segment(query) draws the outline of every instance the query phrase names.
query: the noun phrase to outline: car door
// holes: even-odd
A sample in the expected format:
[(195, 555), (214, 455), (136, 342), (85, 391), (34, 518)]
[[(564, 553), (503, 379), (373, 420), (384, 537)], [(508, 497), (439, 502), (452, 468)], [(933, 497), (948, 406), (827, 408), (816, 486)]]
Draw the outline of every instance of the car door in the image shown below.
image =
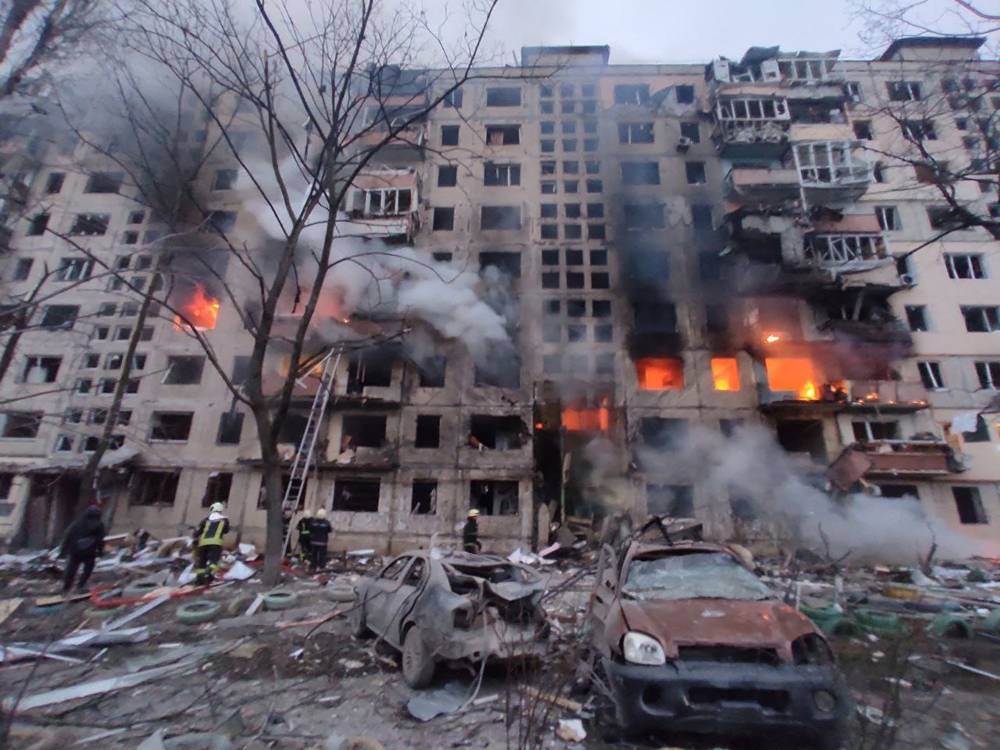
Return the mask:
[(617, 553), (610, 545), (604, 544), (600, 553), (594, 589), (591, 595), (588, 610), (588, 621), (591, 631), (592, 643), (599, 648), (604, 642), (604, 627), (606, 619), (614, 603), (617, 593), (619, 566)]
[(391, 597), (391, 611), (388, 618), (387, 629), (397, 640), (400, 636), (401, 626), (408, 620), (419, 596), (423, 590), (423, 585), (428, 574), (428, 563), (423, 557), (415, 556), (403, 574), (401, 584)]
[(387, 630), (392, 609), (391, 602), (402, 581), (404, 573), (408, 567), (412, 556), (405, 555), (396, 558), (386, 565), (367, 588), (367, 593), (365, 601), (365, 624), (374, 632), (384, 637), (392, 643), (397, 641)]

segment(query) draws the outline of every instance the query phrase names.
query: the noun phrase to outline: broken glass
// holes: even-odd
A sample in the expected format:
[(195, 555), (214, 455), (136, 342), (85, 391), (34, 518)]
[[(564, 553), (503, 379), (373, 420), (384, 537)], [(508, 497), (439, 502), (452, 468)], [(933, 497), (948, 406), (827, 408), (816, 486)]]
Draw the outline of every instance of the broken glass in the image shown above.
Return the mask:
[(652, 559), (638, 559), (631, 562), (623, 590), (624, 595), (638, 599), (678, 600), (692, 598), (703, 598), (757, 600), (772, 598), (773, 594), (769, 588), (727, 553), (694, 553), (669, 555)]

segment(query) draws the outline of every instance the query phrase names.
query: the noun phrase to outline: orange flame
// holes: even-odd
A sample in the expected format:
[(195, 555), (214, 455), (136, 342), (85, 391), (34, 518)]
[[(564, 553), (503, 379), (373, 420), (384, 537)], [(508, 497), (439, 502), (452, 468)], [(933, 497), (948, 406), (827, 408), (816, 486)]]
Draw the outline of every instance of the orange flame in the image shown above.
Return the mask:
[[(202, 284), (197, 284), (190, 298), (182, 305), (178, 306), (180, 312), (184, 315), (191, 326), (197, 330), (210, 330), (215, 328), (221, 305), (220, 300), (209, 295)], [(175, 328), (181, 330), (188, 324), (178, 314), (174, 319)]]
[(714, 389), (718, 391), (738, 391), (740, 387), (738, 362), (735, 358), (727, 357), (711, 358), (711, 369), (713, 380)]
[(562, 411), (561, 419), (563, 428), (569, 432), (599, 431), (608, 432), (610, 425), (610, 412), (607, 399), (603, 399), (599, 407), (578, 409), (567, 408)]
[(817, 384), (823, 382), (823, 378), (812, 361), (806, 358), (765, 358), (765, 365), (769, 389), (774, 392), (794, 392), (797, 399), (810, 401), (819, 400), (820, 396), (820, 389)]
[(682, 389), (684, 385), (684, 378), (683, 361), (679, 359), (646, 357), (635, 360), (635, 364), (639, 389), (644, 390), (663, 390)]
[(781, 341), (781, 335), (774, 333), (772, 333), (765, 336), (764, 341), (768, 344), (772, 344)]

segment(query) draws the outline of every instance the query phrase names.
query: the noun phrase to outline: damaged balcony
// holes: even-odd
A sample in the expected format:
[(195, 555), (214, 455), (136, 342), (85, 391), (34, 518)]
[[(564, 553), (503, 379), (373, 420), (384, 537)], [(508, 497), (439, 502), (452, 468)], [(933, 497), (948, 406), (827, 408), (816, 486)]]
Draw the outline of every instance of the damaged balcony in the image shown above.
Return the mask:
[(806, 263), (842, 273), (852, 273), (866, 271), (893, 265), (893, 260), (888, 257), (885, 243), (881, 233), (849, 234), (844, 233), (832, 234), (815, 232), (805, 236), (803, 251), (803, 259)]
[(849, 411), (887, 413), (885, 412), (900, 413), (912, 412), (928, 408), (928, 393), (924, 384), (891, 380), (852, 380), (849, 384), (849, 402), (845, 405)]
[(348, 196), (347, 218), (341, 221), (338, 228), (342, 235), (382, 239), (388, 241), (410, 242), (419, 228), (419, 179), (416, 173), (410, 169), (392, 170), (388, 169), (359, 175), (356, 179)]
[(743, 205), (766, 205), (800, 199), (799, 173), (794, 169), (787, 167), (733, 167), (725, 177), (725, 191), (728, 198)]
[(716, 128), (713, 137), (718, 153), (722, 158), (738, 160), (749, 159), (780, 160), (788, 148), (788, 135), (790, 116), (786, 100), (780, 96), (741, 95), (737, 92), (727, 91), (717, 97), (715, 107)]
[(845, 448), (827, 469), (827, 479), (838, 489), (845, 492), (855, 489), (859, 481), (867, 479), (944, 477), (964, 471), (968, 468), (948, 444), (938, 440), (928, 439), (912, 439), (908, 440), (877, 440), (855, 443)]
[(872, 165), (855, 153), (855, 142), (850, 140), (835, 141), (826, 140), (794, 144), (792, 151), (798, 176), (806, 202), (810, 205), (823, 205), (854, 202), (866, 192), (872, 180)]

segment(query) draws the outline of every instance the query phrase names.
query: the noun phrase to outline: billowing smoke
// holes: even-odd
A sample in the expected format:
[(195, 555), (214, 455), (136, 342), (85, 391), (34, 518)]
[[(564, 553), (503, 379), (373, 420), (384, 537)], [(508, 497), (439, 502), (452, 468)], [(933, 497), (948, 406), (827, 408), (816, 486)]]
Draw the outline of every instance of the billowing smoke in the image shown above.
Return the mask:
[(827, 493), (811, 484), (763, 426), (741, 426), (730, 437), (697, 425), (667, 450), (640, 449), (639, 458), (644, 464), (657, 466), (658, 470), (706, 490), (704, 494), (718, 499), (714, 507), (695, 507), (695, 516), (708, 519), (730, 513), (729, 498), (736, 497), (749, 504), (779, 537), (823, 552), (825, 535), (831, 556), (836, 558), (850, 552), (850, 562), (865, 560), (888, 563), (913, 564), (936, 543), (939, 557), (959, 559), (992, 553), (987, 544), (977, 545), (948, 528), (942, 520), (927, 516), (917, 498), (890, 499), (860, 494), (834, 501)]

